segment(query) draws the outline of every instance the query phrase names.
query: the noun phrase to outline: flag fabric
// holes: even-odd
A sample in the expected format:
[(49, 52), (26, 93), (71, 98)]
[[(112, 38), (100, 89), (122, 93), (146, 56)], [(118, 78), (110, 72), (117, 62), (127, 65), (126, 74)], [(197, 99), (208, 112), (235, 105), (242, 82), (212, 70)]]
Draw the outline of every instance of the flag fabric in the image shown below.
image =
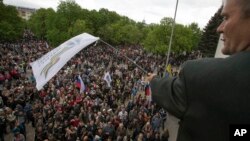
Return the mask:
[(83, 93), (84, 92), (86, 88), (84, 83), (80, 75), (78, 75), (76, 79), (76, 87), (80, 89), (80, 93)]
[(108, 87), (111, 87), (111, 84), (112, 80), (109, 72), (106, 72), (103, 79), (107, 82)]
[(49, 48), (49, 46), (47, 42), (45, 42), (46, 48)]
[(81, 85), (79, 77), (77, 75), (75, 82), (75, 87), (80, 89), (81, 87)]
[(62, 44), (56, 48), (52, 50), (37, 60), (31, 63), (30, 63), (36, 82), (36, 89), (41, 90), (44, 85), (64, 66), (73, 56), (84, 48), (92, 43), (100, 39), (97, 37), (95, 37), (87, 33), (83, 33), (70, 39)]
[(145, 94), (146, 96), (150, 96), (151, 94), (150, 86), (151, 85), (147, 84), (145, 86)]
[(151, 88), (149, 83), (145, 85), (145, 94), (147, 98), (148, 101), (152, 101)]
[(166, 73), (167, 71), (166, 76), (166, 77), (171, 76), (172, 76), (172, 69), (171, 64), (168, 64), (166, 68)]

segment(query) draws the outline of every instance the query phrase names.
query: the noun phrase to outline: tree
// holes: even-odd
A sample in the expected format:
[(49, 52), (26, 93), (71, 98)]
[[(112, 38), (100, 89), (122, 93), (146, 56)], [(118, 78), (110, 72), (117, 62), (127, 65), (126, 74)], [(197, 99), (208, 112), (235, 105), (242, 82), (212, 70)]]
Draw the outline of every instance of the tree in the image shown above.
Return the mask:
[(192, 30), (180, 24), (176, 24), (175, 29), (175, 33), (174, 33), (172, 49), (173, 52), (177, 52), (179, 53), (185, 51), (191, 51), (193, 47), (192, 40), (193, 36), (192, 38)]
[(72, 36), (70, 37), (78, 35), (84, 32), (90, 33), (90, 35), (92, 31), (90, 31), (92, 30), (88, 28), (85, 21), (83, 20), (79, 20), (81, 19), (75, 21), (77, 22), (73, 23), (75, 24), (73, 25), (68, 29), (69, 31), (67, 32), (71, 33), (68, 35)]
[(193, 43), (193, 48), (196, 49), (198, 48), (198, 44), (199, 44), (201, 38), (202, 32), (197, 23), (190, 23), (192, 24), (188, 25), (188, 28), (192, 30), (193, 35), (192, 36), (192, 41), (194, 44)]
[(2, 3), (4, 2), (2, 0), (0, 3), (0, 38), (1, 41), (12, 41), (16, 40), (22, 36), (22, 34), (24, 27), (25, 23), (18, 15), (18, 13), (15, 7), (11, 6), (6, 6)]
[[(148, 31), (149, 29), (147, 36), (143, 42), (143, 44), (146, 50), (156, 53), (164, 55), (167, 52), (170, 40), (171, 33), (173, 20), (172, 18), (163, 18), (160, 23), (160, 25), (154, 25), (148, 26)], [(188, 52), (194, 49), (197, 45), (199, 41), (201, 33), (200, 29), (199, 29), (197, 24), (193, 23), (191, 25), (185, 26), (181, 24), (176, 23), (175, 28), (175, 30), (172, 41), (171, 51), (174, 52), (178, 53), (184, 51), (188, 51)]]
[(143, 43), (143, 45), (147, 51), (149, 51), (154, 53), (158, 53), (164, 55), (167, 50), (167, 45), (169, 41), (168, 39), (167, 41), (167, 32), (166, 28), (169, 28), (162, 25), (151, 25), (150, 29)]
[(192, 24), (185, 26), (180, 24), (176, 24), (174, 37), (173, 40), (173, 45), (172, 50), (175, 52), (180, 53), (184, 51), (185, 51), (189, 52), (197, 48), (201, 35), (201, 31), (196, 23), (192, 23)]
[(204, 55), (208, 57), (214, 57), (214, 56), (218, 42), (219, 38), (219, 33), (216, 32), (217, 28), (221, 22), (222, 22), (223, 18), (220, 14), (222, 9), (222, 7), (218, 9), (218, 10), (214, 15), (209, 21), (206, 27), (204, 28), (201, 39), (199, 43), (198, 48), (203, 54)]
[(94, 28), (94, 34), (98, 36), (102, 36), (105, 35), (105, 29), (102, 28), (106, 28), (110, 25), (120, 20), (121, 18), (121, 16), (117, 14), (118, 13), (112, 11), (108, 11), (108, 10), (103, 8), (101, 9), (97, 12), (96, 10), (91, 11), (91, 18), (90, 20), (92, 21), (92, 25)]
[[(61, 1), (56, 12), (51, 9), (39, 9), (36, 14), (32, 16), (29, 23), (32, 28), (39, 38), (46, 38), (52, 46), (57, 46), (66, 40), (74, 36), (83, 32), (87, 32), (99, 37), (104, 40), (114, 45), (131, 45), (140, 44), (144, 46), (148, 51), (152, 51), (159, 54), (163, 54), (167, 51), (170, 37), (173, 20), (172, 18), (163, 18), (159, 24), (152, 24), (148, 25), (143, 21), (137, 23), (125, 16), (121, 16), (114, 12), (103, 8), (98, 11), (94, 10), (88, 11), (87, 9), (83, 9), (72, 0), (67, 0), (65, 1)], [(196, 47), (198, 41), (200, 37), (200, 30), (197, 24), (193, 23), (192, 25), (186, 26), (179, 24), (177, 24), (175, 33), (173, 41), (173, 46), (172, 48), (174, 52), (180, 52), (184, 50), (188, 50), (189, 51)]]
[(83, 18), (87, 19), (88, 11), (87, 11), (81, 8), (74, 0), (67, 0), (65, 1), (61, 1), (56, 12), (52, 9), (51, 8), (47, 9), (40, 9), (33, 15), (32, 15), (30, 20), (29, 21), (29, 26), (32, 30), (37, 36), (38, 38), (47, 39), (52, 46), (57, 46), (66, 40), (81, 33), (86, 32), (92, 33), (92, 29), (88, 27), (89, 23)]
[(61, 16), (59, 17), (64, 17), (66, 19), (66, 23), (60, 23), (62, 24), (66, 24), (67, 27), (69, 27), (73, 25), (76, 20), (81, 18), (82, 9), (81, 8), (74, 0), (67, 0), (65, 1), (60, 1), (60, 3), (57, 8), (57, 14)]
[(55, 17), (55, 11), (51, 8), (47, 9), (41, 8), (42, 9), (38, 9), (31, 17), (28, 23), (30, 29), (32, 29), (32, 30), (38, 38), (46, 38), (47, 32), (52, 26), (53, 28), (53, 22), (52, 22)]
[(109, 31), (111, 34), (110, 39), (111, 37), (111, 43), (115, 44), (116, 45), (122, 44), (123, 45), (138, 44), (141, 39), (142, 39), (142, 35), (139, 29), (136, 25), (136, 23), (132, 20), (131, 20), (126, 17), (122, 17), (122, 19), (110, 25), (110, 27), (106, 27), (110, 30)]

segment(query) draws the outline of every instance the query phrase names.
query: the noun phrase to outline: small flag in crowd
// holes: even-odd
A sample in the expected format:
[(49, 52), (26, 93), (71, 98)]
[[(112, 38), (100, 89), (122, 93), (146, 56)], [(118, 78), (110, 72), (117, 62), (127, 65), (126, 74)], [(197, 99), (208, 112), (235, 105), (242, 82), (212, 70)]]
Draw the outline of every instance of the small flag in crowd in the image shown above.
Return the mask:
[(111, 88), (111, 84), (112, 80), (109, 72), (106, 72), (103, 79), (107, 82), (109, 88), (110, 86)]
[(86, 88), (82, 79), (79, 74), (76, 80), (76, 87), (80, 89), (80, 93), (83, 93), (84, 92)]
[(45, 42), (46, 48), (49, 48), (49, 46), (47, 42)]
[(148, 100), (148, 101), (152, 101), (151, 94), (151, 88), (149, 84), (149, 83), (145, 85), (145, 94)]
[(172, 69), (171, 64), (168, 64), (166, 68), (166, 77), (172, 76)]

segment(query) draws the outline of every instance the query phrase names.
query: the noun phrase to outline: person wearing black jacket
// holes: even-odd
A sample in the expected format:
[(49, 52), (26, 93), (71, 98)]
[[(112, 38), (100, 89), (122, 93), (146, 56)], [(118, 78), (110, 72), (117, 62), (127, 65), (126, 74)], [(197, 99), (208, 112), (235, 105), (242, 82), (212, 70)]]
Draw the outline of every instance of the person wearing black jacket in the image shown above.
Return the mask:
[(152, 100), (175, 116), (180, 119), (180, 125), (177, 138), (177, 141), (228, 141), (230, 136), (229, 127), (232, 124), (250, 124), (250, 93), (249, 95), (250, 89), (250, 34), (250, 0), (224, 0), (221, 15), (225, 18), (216, 31), (222, 33), (222, 40), (224, 43), (224, 47), (221, 52), (226, 55), (231, 55), (230, 57), (223, 59), (203, 59), (186, 62), (183, 66), (178, 77), (159, 78), (154, 74), (150, 74), (145, 79), (150, 82), (152, 93)]

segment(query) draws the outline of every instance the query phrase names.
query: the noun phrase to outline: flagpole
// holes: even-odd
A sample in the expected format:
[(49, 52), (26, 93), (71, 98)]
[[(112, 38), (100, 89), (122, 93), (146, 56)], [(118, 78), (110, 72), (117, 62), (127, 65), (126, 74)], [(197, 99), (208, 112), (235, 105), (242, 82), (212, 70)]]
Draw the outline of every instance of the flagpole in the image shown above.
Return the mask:
[[(140, 66), (137, 64), (135, 64), (137, 63), (125, 55), (121, 54), (123, 56), (131, 62), (137, 67), (144, 73), (147, 74), (148, 72)], [(100, 39), (101, 43), (102, 42), (113, 49), (120, 53), (120, 51), (116, 48), (104, 41)]]
[[(167, 55), (166, 65), (165, 67), (166, 69), (169, 63), (169, 58), (171, 50), (173, 36), (175, 27), (175, 24), (177, 12), (178, 4), (179, 0), (177, 0), (176, 3), (175, 11), (174, 16), (174, 21), (173, 21), (171, 34), (169, 43)], [(164, 76), (166, 75), (166, 71), (164, 71), (164, 75), (165, 74)]]

